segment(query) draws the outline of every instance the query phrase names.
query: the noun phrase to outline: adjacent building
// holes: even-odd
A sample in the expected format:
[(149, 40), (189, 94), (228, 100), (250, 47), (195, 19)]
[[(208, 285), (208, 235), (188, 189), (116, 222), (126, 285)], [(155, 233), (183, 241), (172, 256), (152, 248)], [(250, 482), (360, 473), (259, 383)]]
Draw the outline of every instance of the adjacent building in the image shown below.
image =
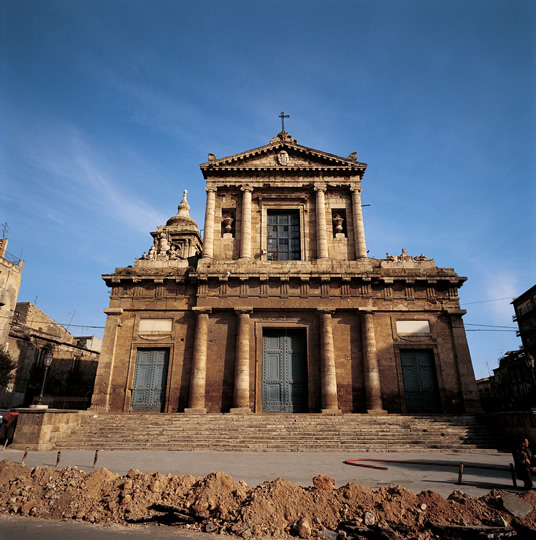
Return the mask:
[(519, 330), (516, 335), (522, 339), (522, 348), (514, 351), (509, 351), (500, 359), (498, 368), (493, 370), (493, 376), (477, 381), (478, 390), (480, 395), (482, 406), (485, 411), (513, 411), (528, 410), (536, 408), (536, 284), (513, 300), (515, 314), (512, 319), (518, 323)]
[(207, 193), (203, 241), (189, 211), (186, 192), (176, 215), (152, 232), (153, 244), (131, 267), (122, 267), (102, 277), (112, 292), (92, 403), (94, 411), (143, 411), (193, 413), (443, 413), (471, 413), (480, 408), (457, 292), (466, 279), (449, 268), (439, 268), (428, 256), (403, 252), (380, 259), (368, 257), (362, 211), (361, 192), (366, 166), (354, 154), (344, 157), (302, 146), (284, 130), (263, 146), (220, 159), (212, 154), (201, 167)]
[[(43, 391), (43, 402), (55, 408), (87, 409), (89, 407), (100, 351), (100, 339), (91, 337), (74, 337), (62, 326), (30, 302), (18, 302), (16, 306), (7, 341), (7, 351), (16, 363), (14, 376), (8, 387), (0, 392), (0, 408), (26, 407), (34, 403)], [(44, 360), (47, 353), (51, 353), (53, 358), (45, 379), (45, 369)]]
[(20, 288), (24, 263), (21, 259), (7, 252), (8, 239), (3, 237), (0, 241), (0, 350), (6, 350), (10, 326), (13, 318)]
[(514, 321), (517, 322), (519, 328), (518, 335), (521, 338), (524, 351), (536, 359), (536, 285), (535, 285), (513, 300), (512, 304), (515, 311)]

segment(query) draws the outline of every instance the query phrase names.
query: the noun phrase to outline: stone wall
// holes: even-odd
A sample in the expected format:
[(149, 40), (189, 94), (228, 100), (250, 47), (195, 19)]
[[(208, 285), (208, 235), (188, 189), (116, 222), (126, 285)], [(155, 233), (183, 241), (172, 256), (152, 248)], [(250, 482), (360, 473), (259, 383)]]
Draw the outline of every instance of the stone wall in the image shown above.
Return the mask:
[(15, 409), (19, 414), (12, 444), (10, 446), (11, 449), (20, 450), (28, 449), (38, 451), (46, 451), (53, 450), (57, 441), (61, 440), (64, 436), (72, 431), (80, 424), (82, 414), (78, 411), (58, 410), (41, 410)]

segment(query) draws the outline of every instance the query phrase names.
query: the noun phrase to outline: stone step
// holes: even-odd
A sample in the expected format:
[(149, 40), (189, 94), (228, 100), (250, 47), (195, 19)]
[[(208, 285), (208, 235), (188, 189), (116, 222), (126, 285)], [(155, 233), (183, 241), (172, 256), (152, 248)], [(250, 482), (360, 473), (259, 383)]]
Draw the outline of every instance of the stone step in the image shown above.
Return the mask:
[(324, 416), (319, 414), (247, 415), (216, 414), (198, 415), (141, 413), (116, 414), (85, 415), (80, 426), (56, 445), (57, 449), (94, 449), (119, 450), (145, 449), (149, 450), (250, 451), (326, 451), (347, 450), (368, 452), (381, 450), (386, 451), (494, 451), (501, 446), (501, 440), (481, 425), (476, 417), (468, 416), (447, 417), (387, 415), (383, 416), (361, 415)]

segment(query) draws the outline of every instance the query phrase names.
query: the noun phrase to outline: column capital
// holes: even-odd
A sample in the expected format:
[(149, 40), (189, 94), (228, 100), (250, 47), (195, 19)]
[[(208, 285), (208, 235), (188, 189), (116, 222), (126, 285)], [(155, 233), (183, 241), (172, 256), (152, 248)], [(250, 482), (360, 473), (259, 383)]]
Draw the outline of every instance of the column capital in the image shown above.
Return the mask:
[(327, 190), (327, 185), (325, 184), (320, 184), (316, 183), (315, 185), (314, 183), (314, 190), (318, 192), (326, 192)]
[(240, 187), (240, 190), (244, 192), (250, 192), (250, 193), (254, 191), (254, 188), (252, 186), (248, 185), (244, 185)]
[(212, 308), (210, 307), (202, 307), (194, 306), (193, 308), (192, 306), (192, 311), (202, 314), (204, 313), (208, 314), (212, 313)]
[(208, 186), (204, 188), (206, 192), (217, 192), (217, 186)]
[(350, 191), (359, 193), (359, 195), (362, 191), (362, 187), (360, 186), (350, 186)]
[(252, 307), (235, 307), (234, 310), (237, 314), (250, 314), (253, 312), (254, 308)]
[(336, 309), (330, 308), (317, 308), (317, 312), (321, 314), (329, 314), (331, 315), (335, 313)]

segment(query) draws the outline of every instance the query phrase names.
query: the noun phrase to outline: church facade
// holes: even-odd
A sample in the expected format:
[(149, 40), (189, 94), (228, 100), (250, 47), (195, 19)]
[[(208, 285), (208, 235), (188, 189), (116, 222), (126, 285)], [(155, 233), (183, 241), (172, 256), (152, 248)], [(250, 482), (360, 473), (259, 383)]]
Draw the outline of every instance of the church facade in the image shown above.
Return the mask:
[(355, 153), (346, 158), (302, 146), (284, 130), (264, 146), (220, 159), (211, 154), (201, 166), (207, 193), (203, 241), (194, 220), (190, 218), (186, 192), (177, 214), (153, 233), (153, 246), (133, 265), (102, 276), (112, 292), (92, 403), (94, 411), (206, 413), (290, 413), (455, 414), (476, 412), (480, 406), (457, 293), (466, 278), (458, 276), (453, 269), (439, 267), (425, 255), (412, 256), (406, 252), (381, 259), (367, 257), (360, 188), (367, 165), (358, 161)]

